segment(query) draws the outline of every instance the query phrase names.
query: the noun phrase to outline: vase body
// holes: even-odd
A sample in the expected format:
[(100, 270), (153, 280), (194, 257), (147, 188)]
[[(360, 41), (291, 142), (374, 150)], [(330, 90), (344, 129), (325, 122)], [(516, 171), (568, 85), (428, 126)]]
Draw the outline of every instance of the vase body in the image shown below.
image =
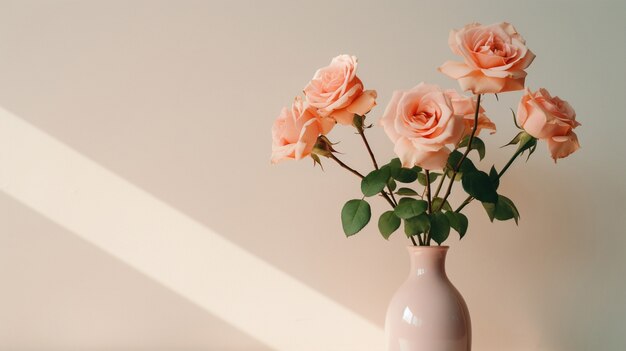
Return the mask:
[(445, 260), (448, 248), (444, 246), (426, 247), (412, 246), (408, 248), (410, 259), (410, 273), (406, 280), (396, 292), (389, 304), (386, 315), (385, 328), (387, 351), (471, 351), (471, 323), (468, 309), (462, 296), (449, 280), (445, 271)]

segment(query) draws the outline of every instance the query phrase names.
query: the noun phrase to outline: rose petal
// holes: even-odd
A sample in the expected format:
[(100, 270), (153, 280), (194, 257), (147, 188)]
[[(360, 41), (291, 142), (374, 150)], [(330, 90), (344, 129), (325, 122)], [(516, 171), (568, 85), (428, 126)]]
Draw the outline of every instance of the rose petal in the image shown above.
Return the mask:
[(362, 116), (369, 112), (376, 104), (377, 93), (373, 90), (368, 90), (363, 92), (363, 94), (354, 100), (351, 105), (346, 108), (348, 111)]
[(464, 63), (452, 61), (447, 61), (437, 69), (442, 73), (445, 74), (454, 79), (458, 79), (462, 77), (466, 76), (472, 73), (473, 69)]
[(579, 142), (576, 134), (572, 131), (566, 136), (555, 137), (547, 139), (548, 147), (552, 157), (556, 163), (557, 159), (566, 157), (574, 152), (580, 148)]

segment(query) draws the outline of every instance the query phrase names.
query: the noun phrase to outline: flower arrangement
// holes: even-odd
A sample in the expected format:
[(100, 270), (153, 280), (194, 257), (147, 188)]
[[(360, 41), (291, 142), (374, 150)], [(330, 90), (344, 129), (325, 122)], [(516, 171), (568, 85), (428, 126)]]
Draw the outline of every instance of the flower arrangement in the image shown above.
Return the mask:
[[(367, 90), (357, 75), (357, 57), (342, 54), (332, 59), (331, 64), (318, 70), (304, 89), (304, 98), (296, 97), (290, 108), (283, 108), (272, 129), (272, 163), (290, 159), (298, 160), (310, 157), (321, 166), (321, 157), (328, 158), (360, 178), (362, 197), (347, 201), (341, 210), (341, 221), (346, 236), (355, 235), (370, 222), (371, 208), (366, 198), (379, 195), (392, 207), (378, 218), (378, 230), (386, 240), (404, 223), (404, 232), (414, 245), (443, 244), (453, 228), (462, 238), (468, 230), (468, 219), (461, 211), (474, 200), (480, 201), (491, 221), (519, 220), (519, 213), (513, 201), (498, 192), (501, 178), (516, 159), (524, 153), (533, 154), (539, 140), (546, 141), (551, 157), (555, 160), (568, 156), (580, 147), (574, 129), (580, 125), (570, 104), (542, 88), (536, 91), (525, 88), (526, 70), (535, 58), (522, 37), (510, 23), (483, 25), (474, 23), (450, 32), (449, 45), (453, 53), (463, 58), (462, 62), (447, 61), (437, 70), (458, 81), (462, 90), (471, 92), (473, 96), (467, 96), (452, 89), (444, 89), (432, 84), (420, 83), (409, 90), (395, 91), (381, 118), (376, 124), (382, 127), (393, 144), (396, 157), (382, 166), (376, 159), (364, 132), (373, 125), (366, 122), (366, 116), (376, 104), (377, 91)], [(474, 149), (480, 161), (485, 157), (486, 147), (478, 135), (485, 130), (494, 133), (497, 127), (480, 104), (483, 94), (496, 94), (525, 90), (512, 120), (520, 131), (507, 145), (516, 145), (513, 155), (501, 169), (492, 166), (488, 172), (479, 169), (469, 156)], [(355, 128), (371, 158), (374, 170), (366, 174), (362, 174), (339, 159), (327, 134), (338, 124)], [(456, 183), (468, 196), (455, 208), (447, 201)], [(422, 189), (409, 185), (417, 181)]]

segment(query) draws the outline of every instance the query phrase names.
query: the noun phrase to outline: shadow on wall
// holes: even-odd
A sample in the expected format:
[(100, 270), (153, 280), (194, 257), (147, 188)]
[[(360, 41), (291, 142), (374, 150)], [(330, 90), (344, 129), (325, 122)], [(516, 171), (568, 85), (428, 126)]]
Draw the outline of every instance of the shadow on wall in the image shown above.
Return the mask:
[(21, 120), (3, 110), (0, 117), (0, 163), (6, 167), (1, 180), (1, 189), (12, 197), (115, 257), (272, 348), (279, 350), (346, 350), (382, 347), (383, 338), (381, 329), (349, 310), (224, 239), (216, 233)]
[(185, 298), (115, 258), (4, 194), (0, 192), (0, 213), (4, 214), (0, 220), (3, 228), (0, 232), (0, 274), (3, 278), (2, 285), (0, 341), (3, 349), (88, 350), (170, 350), (175, 349), (196, 350), (254, 350), (267, 351), (271, 349)]

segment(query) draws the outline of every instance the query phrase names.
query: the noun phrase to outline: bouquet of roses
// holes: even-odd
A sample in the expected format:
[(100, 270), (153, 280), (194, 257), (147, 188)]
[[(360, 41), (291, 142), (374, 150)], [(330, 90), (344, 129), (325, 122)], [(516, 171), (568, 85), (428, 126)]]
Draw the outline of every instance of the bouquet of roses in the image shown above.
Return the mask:
[[(440, 245), (448, 238), (451, 228), (464, 237), (468, 227), (468, 219), (461, 211), (473, 200), (479, 200), (491, 220), (519, 220), (519, 213), (513, 202), (499, 192), (500, 179), (515, 160), (526, 152), (528, 158), (536, 149), (538, 140), (546, 142), (553, 160), (568, 156), (580, 147), (574, 130), (578, 125), (575, 112), (569, 103), (551, 94), (544, 88), (533, 91), (525, 87), (526, 70), (535, 57), (512, 25), (507, 22), (485, 26), (475, 23), (450, 32), (449, 44), (454, 54), (462, 57), (463, 62), (447, 61), (437, 70), (457, 80), (462, 90), (471, 92), (473, 96), (467, 96), (452, 89), (443, 89), (435, 85), (421, 83), (408, 90), (395, 91), (381, 118), (375, 123), (382, 127), (393, 143), (396, 158), (385, 164), (379, 164), (364, 133), (371, 126), (365, 117), (376, 104), (376, 90), (366, 90), (356, 73), (358, 60), (354, 56), (342, 55), (335, 57), (327, 67), (319, 69), (304, 89), (304, 98), (296, 97), (290, 108), (283, 108), (272, 129), (272, 164), (287, 159), (299, 160), (308, 157), (321, 166), (321, 157), (328, 158), (360, 178), (362, 197), (347, 201), (341, 212), (342, 225), (346, 236), (354, 235), (369, 223), (372, 209), (366, 199), (379, 194), (392, 208), (381, 214), (378, 220), (378, 227), (385, 240), (404, 223), (404, 232), (414, 245), (431, 245), (432, 240)], [(500, 169), (492, 165), (488, 171), (481, 170), (469, 156), (482, 160), (486, 151), (485, 143), (478, 137), (483, 130), (495, 133), (496, 127), (481, 104), (483, 94), (496, 94), (524, 90), (513, 120), (520, 132), (506, 145), (517, 146), (510, 160)], [(339, 159), (328, 134), (337, 124), (355, 128), (372, 160), (373, 170), (365, 175)], [(468, 194), (464, 201), (455, 208), (447, 201), (456, 183)]]

